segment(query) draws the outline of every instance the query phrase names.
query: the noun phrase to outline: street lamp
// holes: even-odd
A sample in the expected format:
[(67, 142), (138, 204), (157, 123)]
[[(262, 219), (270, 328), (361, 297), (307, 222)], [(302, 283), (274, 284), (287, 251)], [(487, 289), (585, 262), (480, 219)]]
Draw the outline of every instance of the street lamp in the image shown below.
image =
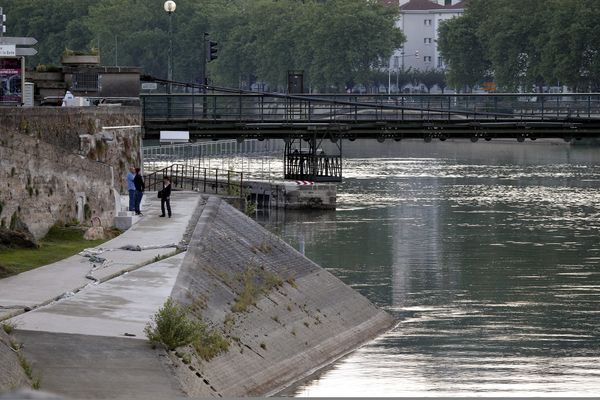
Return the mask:
[(164, 2), (164, 10), (168, 13), (169, 17), (169, 43), (168, 66), (168, 82), (169, 80), (168, 87), (170, 93), (171, 86), (171, 82), (173, 78), (173, 53), (172, 30), (172, 15), (176, 9), (176, 5), (175, 1), (169, 0)]

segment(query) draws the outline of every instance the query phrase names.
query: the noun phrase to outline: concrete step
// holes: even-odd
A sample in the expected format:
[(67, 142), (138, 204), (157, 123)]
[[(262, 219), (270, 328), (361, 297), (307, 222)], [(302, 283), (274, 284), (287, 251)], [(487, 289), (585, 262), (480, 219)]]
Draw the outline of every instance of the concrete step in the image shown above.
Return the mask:
[(138, 216), (133, 213), (130, 213), (133, 215), (128, 215), (124, 216), (120, 215), (116, 217), (115, 217), (114, 221), (115, 227), (123, 231), (127, 230), (136, 223), (140, 220), (140, 216)]
[(118, 216), (122, 217), (133, 216), (136, 214), (134, 213), (136, 212), (132, 211), (123, 210), (118, 213)]

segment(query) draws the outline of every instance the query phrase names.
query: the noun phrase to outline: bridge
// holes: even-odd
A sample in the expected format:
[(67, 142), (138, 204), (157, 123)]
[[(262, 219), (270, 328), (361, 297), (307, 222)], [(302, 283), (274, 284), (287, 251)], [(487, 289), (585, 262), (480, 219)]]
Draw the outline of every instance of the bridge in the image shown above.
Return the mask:
[[(141, 94), (144, 134), (148, 137), (157, 136), (162, 130), (175, 130), (188, 131), (192, 137), (216, 140), (229, 139), (285, 139), (285, 178), (326, 182), (340, 181), (342, 176), (342, 140), (376, 139), (382, 143), (386, 140), (421, 139), (425, 141), (455, 139), (467, 139), (473, 141), (511, 138), (520, 141), (548, 138), (561, 138), (567, 141), (600, 136), (600, 93), (554, 94), (392, 94), (367, 95), (349, 94), (293, 95), (249, 92), (222, 88), (180, 85), (178, 93)], [(336, 143), (336, 154), (324, 154), (320, 149), (324, 139)]]

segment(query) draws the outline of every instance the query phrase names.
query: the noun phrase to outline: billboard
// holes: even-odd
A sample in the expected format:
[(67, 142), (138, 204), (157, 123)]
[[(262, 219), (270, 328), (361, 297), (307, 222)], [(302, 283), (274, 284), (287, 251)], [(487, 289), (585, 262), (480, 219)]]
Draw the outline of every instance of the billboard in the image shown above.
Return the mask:
[(24, 76), (23, 59), (14, 57), (16, 58), (0, 58), (0, 104), (22, 104)]

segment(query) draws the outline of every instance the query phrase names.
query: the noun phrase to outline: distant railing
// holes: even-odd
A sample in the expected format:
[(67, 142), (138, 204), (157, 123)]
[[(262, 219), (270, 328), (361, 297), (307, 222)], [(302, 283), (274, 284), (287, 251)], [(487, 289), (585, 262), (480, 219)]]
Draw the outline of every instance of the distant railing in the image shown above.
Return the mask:
[(574, 94), (429, 94), (365, 95), (332, 94), (316, 95), (288, 95), (269, 93), (179, 93), (175, 94), (142, 94), (142, 111), (145, 120), (173, 120), (257, 123), (257, 127), (270, 122), (316, 123), (381, 121), (390, 120), (402, 121), (429, 120), (552, 120), (570, 118), (600, 118), (600, 93)]
[(239, 172), (226, 170), (202, 168), (180, 164), (174, 164), (155, 172), (150, 173), (146, 177), (146, 189), (150, 191), (154, 191), (162, 189), (163, 178), (168, 176), (171, 180), (172, 189), (186, 190), (240, 197), (245, 197), (244, 184), (244, 176), (243, 172)]
[(145, 171), (155, 171), (172, 164), (180, 164), (190, 161), (194, 164), (200, 167), (203, 160), (209, 158), (220, 158), (234, 156), (263, 156), (276, 154), (278, 155), (283, 152), (285, 145), (282, 140), (268, 140), (260, 141), (256, 139), (248, 139), (241, 142), (234, 140), (210, 141), (181, 144), (172, 144), (157, 146), (146, 146), (142, 148)]

